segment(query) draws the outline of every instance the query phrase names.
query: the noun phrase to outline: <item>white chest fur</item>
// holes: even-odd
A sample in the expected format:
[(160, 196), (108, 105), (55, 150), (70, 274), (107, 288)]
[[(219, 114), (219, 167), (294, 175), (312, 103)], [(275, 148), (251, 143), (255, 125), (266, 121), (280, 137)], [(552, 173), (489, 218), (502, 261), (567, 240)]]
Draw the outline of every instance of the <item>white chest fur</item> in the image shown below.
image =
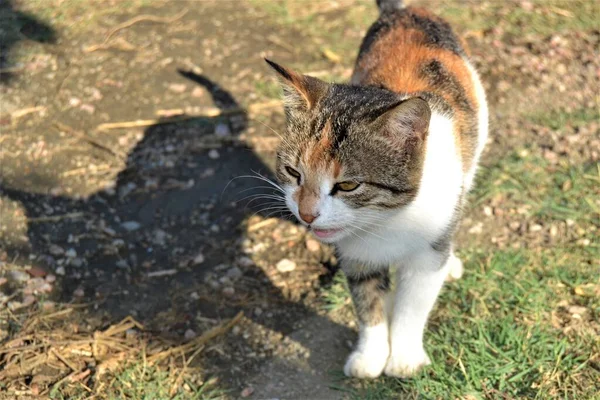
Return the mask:
[(370, 233), (357, 231), (357, 235), (349, 236), (339, 242), (337, 246), (341, 257), (375, 266), (399, 263), (430, 244), (440, 237), (451, 222), (462, 193), (463, 177), (461, 163), (452, 130), (452, 121), (443, 115), (433, 114), (431, 119), (422, 178), (418, 194), (413, 202), (401, 210), (385, 214), (385, 221), (370, 229)]

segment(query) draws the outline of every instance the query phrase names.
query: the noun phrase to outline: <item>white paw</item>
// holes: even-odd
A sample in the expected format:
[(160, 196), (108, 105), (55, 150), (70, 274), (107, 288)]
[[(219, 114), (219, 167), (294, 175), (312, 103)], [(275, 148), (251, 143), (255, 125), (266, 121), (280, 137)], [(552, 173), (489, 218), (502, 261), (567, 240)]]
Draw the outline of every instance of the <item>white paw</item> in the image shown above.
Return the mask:
[(463, 274), (463, 265), (461, 260), (452, 253), (447, 261), (449, 274), (448, 275), (447, 280), (457, 280), (461, 278)]
[(422, 348), (416, 351), (413, 349), (407, 349), (403, 352), (392, 353), (389, 358), (385, 367), (385, 374), (389, 376), (404, 378), (412, 376), (425, 366), (431, 364), (430, 359)]
[(345, 376), (361, 378), (376, 378), (381, 374), (386, 364), (388, 354), (380, 352), (367, 353), (359, 351), (354, 351), (348, 358), (344, 367)]

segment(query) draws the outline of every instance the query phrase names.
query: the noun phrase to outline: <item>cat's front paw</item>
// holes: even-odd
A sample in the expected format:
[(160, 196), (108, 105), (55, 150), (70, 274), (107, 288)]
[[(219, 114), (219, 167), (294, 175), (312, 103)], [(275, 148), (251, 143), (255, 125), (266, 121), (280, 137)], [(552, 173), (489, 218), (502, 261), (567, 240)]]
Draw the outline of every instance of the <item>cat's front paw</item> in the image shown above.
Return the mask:
[(424, 366), (431, 364), (432, 363), (422, 347), (415, 349), (405, 348), (402, 352), (392, 353), (388, 360), (384, 371), (387, 376), (406, 378), (414, 375)]
[(365, 378), (376, 378), (381, 374), (386, 364), (388, 353), (380, 352), (362, 352), (357, 350), (352, 353), (347, 360), (344, 369), (344, 374), (350, 377)]

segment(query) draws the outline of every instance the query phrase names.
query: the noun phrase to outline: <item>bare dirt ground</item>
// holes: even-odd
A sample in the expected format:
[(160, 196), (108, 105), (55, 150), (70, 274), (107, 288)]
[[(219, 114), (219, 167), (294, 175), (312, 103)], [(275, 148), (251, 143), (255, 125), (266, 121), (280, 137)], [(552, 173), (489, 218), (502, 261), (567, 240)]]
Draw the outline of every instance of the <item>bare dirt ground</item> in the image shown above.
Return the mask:
[[(268, 177), (284, 122), (276, 82), (263, 61), (264, 56), (322, 78), (343, 81), (350, 75), (355, 50), (375, 13), (373, 4), (350, 2), (311, 4), (307, 19), (298, 24), (259, 2), (207, 1), (108, 1), (88, 3), (50, 0), (42, 5), (17, 0), (0, 3), (2, 27), (0, 142), (0, 305), (1, 395), (80, 397), (81, 385), (95, 393), (105, 384), (97, 374), (101, 364), (110, 376), (122, 362), (143, 357), (159, 354), (174, 386), (166, 392), (175, 397), (181, 385), (203, 387), (208, 381), (231, 398), (331, 399), (346, 398), (348, 393), (333, 388), (348, 385), (336, 374), (357, 335), (350, 312), (330, 313), (324, 305), (322, 289), (330, 286), (338, 264), (331, 249), (321, 246), (269, 199), (247, 196), (272, 192), (258, 177), (233, 178), (260, 173)], [(461, 33), (471, 46), (473, 60), (482, 74), (492, 107), (491, 133), (482, 180), (492, 187), (503, 184), (502, 177), (489, 172), (509, 154), (527, 156), (524, 144), (531, 143), (551, 168), (567, 157), (572, 164), (597, 165), (600, 155), (598, 111), (599, 30), (585, 29), (554, 33), (524, 34), (508, 22), (489, 28), (463, 27)], [(511, 200), (511, 193), (489, 190), (475, 197), (459, 236), (459, 243), (496, 248), (519, 247), (533, 251), (565, 240), (594, 242), (598, 234), (597, 218), (579, 231), (571, 229), (570, 221), (547, 223), (541, 218), (524, 218), (529, 206)], [(101, 332), (115, 339), (96, 355), (95, 350), (65, 353), (67, 344), (96, 337)], [(205, 341), (205, 333), (243, 312), (234, 325)], [(104, 129), (103, 124), (137, 120), (133, 125)], [(118, 323), (129, 316), (144, 327)], [(358, 19), (351, 9), (355, 6), (368, 11)], [(596, 253), (591, 253), (586, 260), (592, 266)], [(126, 327), (117, 333), (110, 326)]]

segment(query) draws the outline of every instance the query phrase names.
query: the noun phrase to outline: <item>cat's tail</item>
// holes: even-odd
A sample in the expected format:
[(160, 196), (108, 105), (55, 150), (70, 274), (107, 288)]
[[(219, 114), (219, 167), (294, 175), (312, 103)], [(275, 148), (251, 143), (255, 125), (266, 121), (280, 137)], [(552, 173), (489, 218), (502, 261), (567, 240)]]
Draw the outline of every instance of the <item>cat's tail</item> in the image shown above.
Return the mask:
[(391, 13), (392, 12), (403, 9), (405, 7), (402, 0), (376, 0), (376, 2), (381, 14)]

